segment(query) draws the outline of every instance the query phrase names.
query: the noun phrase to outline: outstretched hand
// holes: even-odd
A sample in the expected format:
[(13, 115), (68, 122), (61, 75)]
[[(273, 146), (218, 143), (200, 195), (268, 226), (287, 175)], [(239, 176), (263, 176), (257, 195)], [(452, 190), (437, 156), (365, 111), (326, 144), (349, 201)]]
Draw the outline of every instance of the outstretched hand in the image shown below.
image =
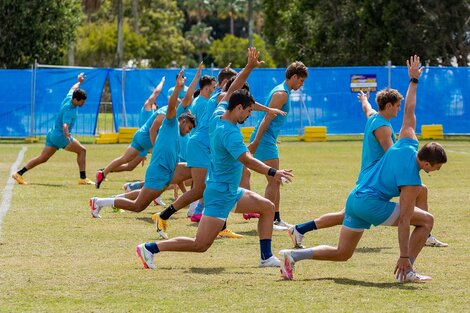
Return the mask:
[(264, 65), (264, 61), (260, 60), (259, 59), (260, 52), (255, 49), (257, 48), (253, 47), (249, 47), (251, 48), (248, 48), (248, 61), (247, 66), (254, 68), (261, 66), (263, 63)]
[(367, 93), (364, 93), (361, 89), (357, 96), (359, 100), (361, 103), (365, 101), (369, 101), (368, 100), (370, 96), (370, 88), (369, 90), (368, 88)]
[(295, 176), (292, 174), (292, 170), (277, 170), (275, 175), (274, 178), (282, 184), (287, 184), (292, 182), (292, 178)]
[(80, 73), (77, 77), (78, 82), (81, 83), (85, 80), (86, 76), (85, 73), (81, 72), (83, 73)]
[(397, 261), (397, 262), (394, 273), (396, 275), (396, 279), (401, 282), (404, 282), (408, 269), (411, 269), (413, 272), (413, 269), (409, 258), (399, 258)]
[(419, 56), (415, 55), (413, 57), (412, 55), (408, 61), (407, 59), (408, 74), (410, 78), (414, 78), (418, 79), (421, 75), (424, 68), (421, 65)]
[(182, 68), (179, 73), (176, 80), (176, 87), (181, 88), (183, 88), (185, 84), (186, 78), (185, 76), (184, 78), (184, 71)]
[(287, 114), (287, 112), (274, 108), (272, 108), (268, 107), (267, 115), (268, 114), (274, 116), (280, 115), (282, 116), (286, 116)]

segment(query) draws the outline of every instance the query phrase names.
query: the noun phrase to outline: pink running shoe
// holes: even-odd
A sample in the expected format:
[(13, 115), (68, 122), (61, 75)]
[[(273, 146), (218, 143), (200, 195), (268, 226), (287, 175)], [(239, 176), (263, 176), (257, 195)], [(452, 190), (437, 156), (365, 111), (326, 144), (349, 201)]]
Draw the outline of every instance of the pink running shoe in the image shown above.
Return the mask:
[(190, 218), (191, 222), (195, 222), (197, 223), (201, 220), (202, 216), (202, 214), (192, 214)]
[(102, 170), (98, 170), (96, 174), (96, 178), (95, 182), (96, 181), (95, 185), (96, 189), (99, 189), (101, 184), (105, 179), (105, 176)]
[(259, 218), (260, 216), (260, 214), (256, 213), (243, 213), (243, 218), (246, 220), (250, 220), (252, 218)]

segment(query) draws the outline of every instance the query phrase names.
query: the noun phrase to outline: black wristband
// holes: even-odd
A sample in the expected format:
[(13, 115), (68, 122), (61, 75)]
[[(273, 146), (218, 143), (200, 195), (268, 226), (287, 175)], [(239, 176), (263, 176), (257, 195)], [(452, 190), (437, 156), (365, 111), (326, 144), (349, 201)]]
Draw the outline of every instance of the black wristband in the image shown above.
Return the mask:
[(416, 78), (411, 78), (410, 81), (412, 83), (418, 84), (419, 80)]
[(405, 256), (400, 256), (400, 258), (409, 259), (409, 257)]
[(270, 176), (275, 176), (277, 171), (276, 169), (271, 167), (272, 168), (269, 168), (267, 175)]

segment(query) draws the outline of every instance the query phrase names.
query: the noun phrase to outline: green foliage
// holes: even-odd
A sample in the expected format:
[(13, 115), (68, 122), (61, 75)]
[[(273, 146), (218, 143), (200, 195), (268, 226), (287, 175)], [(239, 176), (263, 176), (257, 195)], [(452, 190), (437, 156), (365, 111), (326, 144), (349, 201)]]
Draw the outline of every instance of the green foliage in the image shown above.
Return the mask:
[(449, 2), (412, 0), (406, 1), (344, 0), (295, 0), (291, 1), (264, 1), (263, 8), (266, 23), (264, 33), (274, 50), (274, 57), (278, 63), (285, 65), (294, 59), (299, 59), (312, 66), (384, 65), (389, 59), (394, 64), (402, 64), (412, 54), (419, 54), (423, 60), (430, 60), (430, 64), (437, 64), (441, 62), (446, 65), (450, 65), (450, 60), (454, 55), (462, 66), (468, 63), (466, 59), (470, 51), (469, 26), (470, 5), (464, 0), (454, 0)]
[[(221, 67), (225, 66), (229, 63), (232, 63), (232, 67), (244, 67), (246, 64), (247, 56), (248, 38), (241, 38), (231, 35), (227, 35), (221, 40), (215, 40), (212, 44), (209, 50), (210, 53), (214, 58), (216, 66)], [(266, 48), (266, 46), (262, 38), (254, 33), (253, 43), (260, 53), (260, 58), (265, 61), (265, 67), (275, 67), (275, 63)]]
[[(79, 27), (75, 49), (76, 64), (83, 65), (101, 67), (111, 67), (116, 65), (117, 28), (115, 23), (104, 22), (89, 24)], [(123, 25), (124, 49), (124, 57), (126, 60), (135, 59), (140, 59), (145, 56), (147, 44), (145, 38), (131, 31), (127, 21)]]
[(23, 0), (1, 0), (0, 5), (0, 67), (5, 68), (23, 68), (28, 67), (33, 63), (36, 57), (40, 63), (47, 64), (63, 64), (63, 61), (69, 47), (74, 38), (75, 30), (80, 21), (80, 5), (78, 1), (52, 0), (35, 1)]

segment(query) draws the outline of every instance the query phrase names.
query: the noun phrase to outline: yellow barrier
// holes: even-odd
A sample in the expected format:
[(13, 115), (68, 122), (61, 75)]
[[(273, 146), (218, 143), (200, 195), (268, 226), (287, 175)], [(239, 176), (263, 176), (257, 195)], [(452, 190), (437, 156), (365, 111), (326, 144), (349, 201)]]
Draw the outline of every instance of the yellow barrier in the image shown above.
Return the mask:
[(442, 124), (437, 124), (433, 125), (422, 125), (421, 128), (422, 138), (425, 139), (443, 139), (443, 128)]
[(118, 142), (121, 143), (130, 143), (135, 133), (138, 129), (139, 128), (129, 127), (120, 127), (119, 129), (119, 133)]
[(323, 126), (306, 126), (304, 129), (304, 135), (299, 137), (299, 140), (308, 141), (326, 141), (327, 127)]
[(241, 132), (243, 136), (243, 138), (245, 142), (249, 142), (250, 140), (251, 135), (254, 130), (254, 127), (241, 127)]
[(117, 143), (119, 139), (119, 134), (113, 133), (100, 133), (99, 136), (100, 137), (96, 139), (96, 144), (104, 144)]

